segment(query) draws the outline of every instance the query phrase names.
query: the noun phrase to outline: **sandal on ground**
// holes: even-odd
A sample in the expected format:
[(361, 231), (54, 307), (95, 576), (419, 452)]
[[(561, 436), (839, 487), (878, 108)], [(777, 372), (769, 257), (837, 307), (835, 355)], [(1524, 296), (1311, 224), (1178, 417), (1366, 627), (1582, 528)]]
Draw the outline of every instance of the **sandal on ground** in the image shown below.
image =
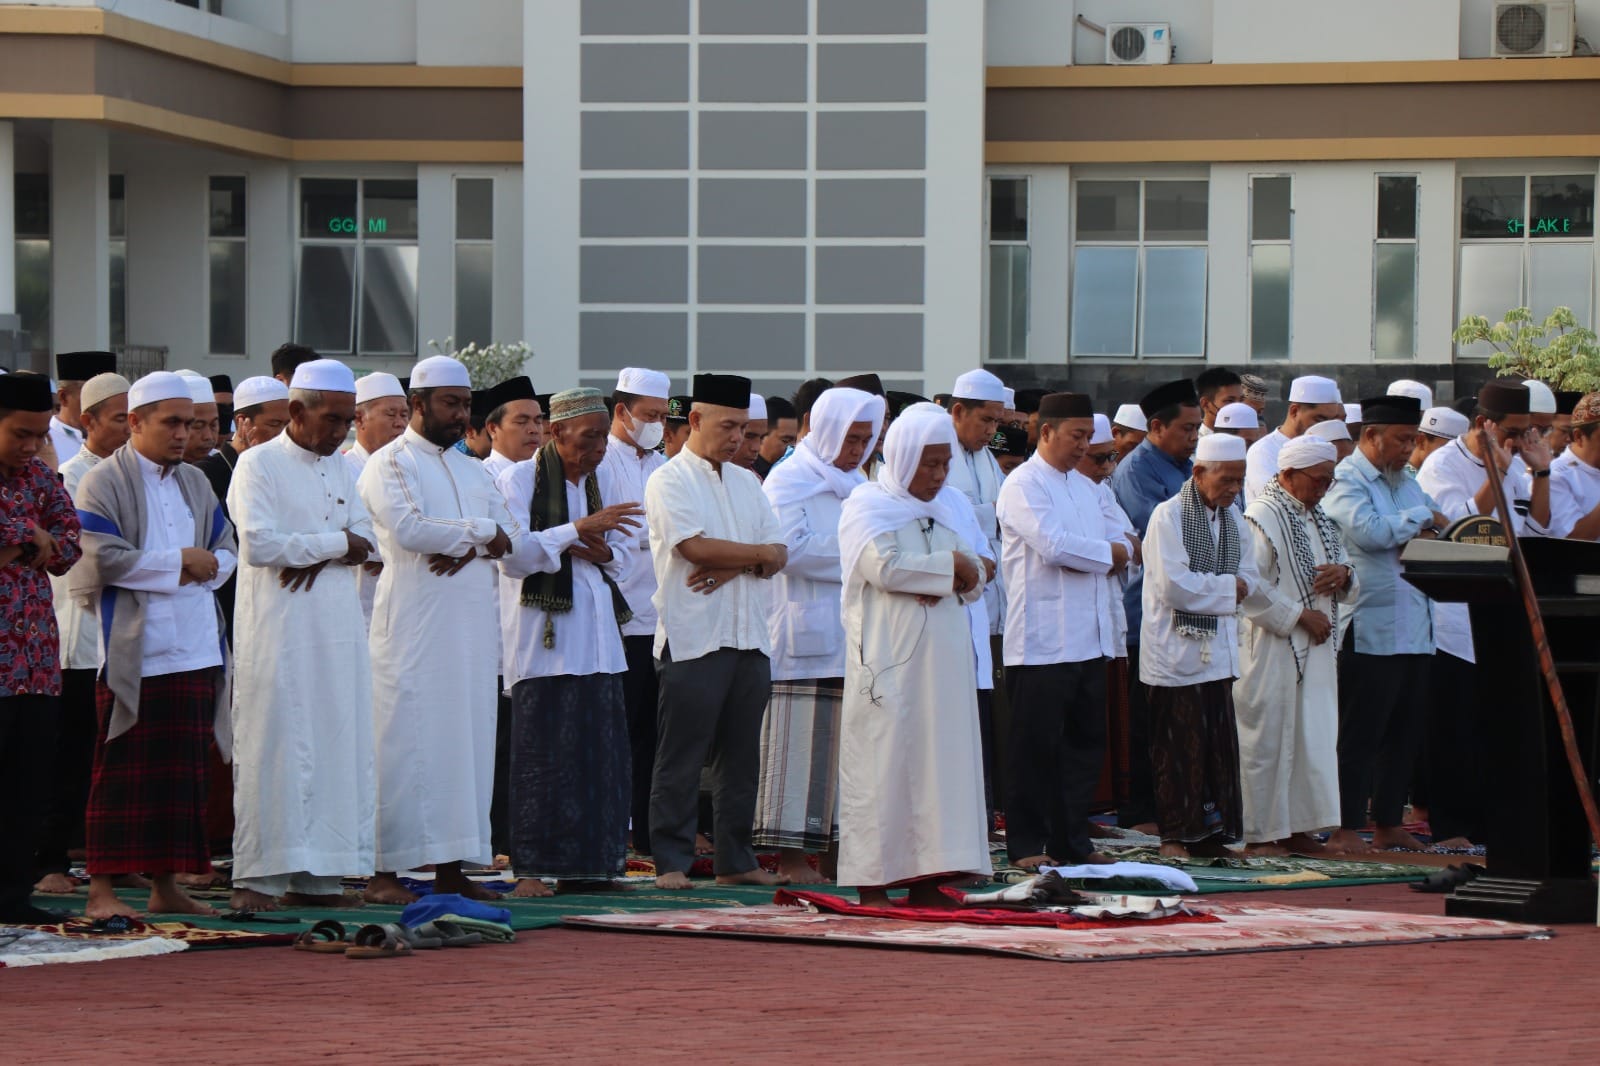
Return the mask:
[(331, 920), (318, 921), (311, 929), (300, 934), (293, 945), (295, 949), (314, 953), (345, 954), (352, 943), (346, 939), (346, 930), (342, 923)]
[(393, 923), (364, 925), (357, 933), (352, 944), (345, 953), (348, 959), (375, 959), (408, 956), (413, 954), (413, 948), (403, 927)]

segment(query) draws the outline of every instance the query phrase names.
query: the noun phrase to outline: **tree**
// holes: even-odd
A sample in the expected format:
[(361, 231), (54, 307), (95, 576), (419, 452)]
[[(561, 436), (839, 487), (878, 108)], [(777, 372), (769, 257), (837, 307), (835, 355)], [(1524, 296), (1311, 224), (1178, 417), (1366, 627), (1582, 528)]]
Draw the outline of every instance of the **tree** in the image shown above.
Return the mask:
[(1595, 332), (1579, 325), (1574, 313), (1568, 307), (1557, 307), (1541, 322), (1535, 322), (1528, 306), (1507, 311), (1502, 320), (1491, 325), (1485, 316), (1469, 316), (1463, 319), (1453, 335), (1456, 345), (1486, 342), (1495, 349), (1488, 363), (1499, 375), (1539, 379), (1555, 390), (1589, 392), (1600, 389), (1600, 349)]
[(507, 344), (495, 343), (479, 347), (475, 341), (460, 349), (454, 348), (454, 337), (447, 337), (443, 343), (430, 340), (429, 345), (438, 353), (448, 355), (460, 361), (467, 367), (473, 388), (479, 390), (490, 388), (507, 380), (525, 373), (524, 364), (534, 354), (526, 341)]

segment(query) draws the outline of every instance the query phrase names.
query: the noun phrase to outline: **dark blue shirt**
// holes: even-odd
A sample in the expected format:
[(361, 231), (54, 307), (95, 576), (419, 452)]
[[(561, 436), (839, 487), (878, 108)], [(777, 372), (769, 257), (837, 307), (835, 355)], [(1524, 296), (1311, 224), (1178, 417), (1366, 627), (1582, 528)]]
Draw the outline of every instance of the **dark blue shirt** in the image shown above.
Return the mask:
[[(1192, 473), (1192, 461), (1174, 459), (1146, 439), (1119, 463), (1112, 476), (1111, 483), (1116, 499), (1134, 525), (1139, 536), (1144, 539), (1152, 511), (1159, 504), (1177, 495)], [(1125, 594), (1125, 606), (1128, 622), (1128, 642), (1130, 646), (1138, 645), (1142, 616), (1142, 572), (1138, 578), (1129, 582)]]

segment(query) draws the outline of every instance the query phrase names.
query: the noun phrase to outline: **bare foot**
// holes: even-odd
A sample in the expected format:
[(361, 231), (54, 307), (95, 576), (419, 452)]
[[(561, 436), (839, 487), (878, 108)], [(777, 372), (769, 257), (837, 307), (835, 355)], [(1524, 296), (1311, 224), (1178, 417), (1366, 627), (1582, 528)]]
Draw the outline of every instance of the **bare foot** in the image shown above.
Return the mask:
[(518, 880), (516, 886), (508, 895), (513, 898), (547, 898), (554, 895), (553, 890), (540, 879), (531, 877), (525, 877)]
[(152, 885), (149, 879), (137, 873), (127, 873), (129, 874), (116, 875), (113, 879), (113, 885), (117, 888), (144, 890), (150, 889)]
[(1373, 847), (1355, 830), (1340, 828), (1333, 831), (1324, 845), (1324, 852), (1341, 855), (1363, 855), (1372, 853)]
[(1468, 838), (1462, 836), (1458, 836), (1436, 841), (1434, 846), (1446, 849), (1457, 850), (1469, 849), (1475, 846)]
[(56, 872), (45, 875), (34, 886), (33, 891), (40, 894), (55, 895), (73, 895), (81, 884), (78, 880), (65, 873)]
[(213, 888), (229, 888), (227, 880), (217, 871), (209, 866), (204, 873), (182, 873), (175, 875), (175, 883), (186, 888), (208, 889)]
[(1166, 858), (1187, 859), (1192, 857), (1190, 851), (1183, 843), (1175, 841), (1163, 841), (1159, 849), (1159, 855)]
[(215, 916), (218, 912), (208, 904), (194, 899), (187, 895), (178, 884), (176, 875), (155, 877), (148, 907), (151, 914), (184, 914), (202, 916)]
[(929, 909), (953, 909), (960, 906), (959, 902), (940, 890), (940, 882), (923, 881), (912, 884), (909, 888), (906, 903), (910, 906)]
[(1130, 827), (1133, 832), (1154, 836), (1159, 835), (1159, 824), (1152, 822), (1144, 822)]
[(511, 869), (512, 864), (509, 855), (497, 854), (494, 858), (492, 869), (499, 871), (506, 871)]
[(1247, 844), (1244, 849), (1244, 853), (1247, 857), (1268, 858), (1288, 857), (1291, 853), (1290, 849), (1275, 842), (1260, 842)]
[(358, 894), (344, 892), (333, 894), (304, 894), (291, 892), (284, 895), (280, 902), (284, 907), (307, 908), (351, 909), (363, 907), (363, 901)]
[(400, 883), (394, 872), (381, 872), (373, 875), (362, 895), (364, 901), (372, 904), (405, 906), (416, 901), (420, 897)]
[(714, 846), (710, 839), (701, 833), (696, 833), (695, 842), (695, 854), (701, 856), (714, 854)]
[(1291, 856), (1318, 856), (1328, 853), (1328, 848), (1308, 833), (1295, 833), (1281, 842)]
[(886, 888), (864, 888), (858, 889), (858, 901), (862, 906), (877, 907), (889, 907), (893, 905)]
[(258, 891), (242, 888), (235, 888), (230, 896), (229, 905), (232, 910), (261, 912), (281, 910), (281, 906), (276, 898)]
[(789, 878), (781, 874), (772, 874), (758, 867), (754, 869), (736, 874), (718, 875), (715, 882), (719, 885), (740, 885), (781, 886), (789, 883)]
[(692, 888), (692, 883), (684, 872), (678, 871), (672, 871), (663, 874), (659, 872), (655, 880), (655, 887), (662, 890), (675, 891), (686, 890)]
[(1055, 860), (1046, 854), (1038, 854), (1025, 857), (1016, 861), (1011, 864), (1023, 870), (1036, 871), (1042, 866), (1056, 865)]
[(781, 849), (779, 855), (778, 873), (788, 878), (792, 884), (804, 885), (825, 884), (829, 879), (810, 867), (805, 852), (799, 849)]
[(139, 913), (135, 908), (119, 899), (113, 890), (114, 878), (106, 875), (91, 877), (89, 895), (85, 910), (85, 917), (91, 919), (102, 919), (120, 916), (127, 917), (138, 917)]
[(1377, 827), (1373, 837), (1373, 848), (1380, 850), (1398, 849), (1406, 851), (1425, 851), (1425, 846), (1413, 835), (1401, 827)]
[(494, 891), (479, 883), (463, 877), (458, 880), (454, 878), (447, 878), (441, 875), (435, 878), (434, 889), (435, 893), (455, 893), (467, 899), (486, 902), (492, 902), (502, 898), (500, 893)]
[(1188, 845), (1188, 850), (1192, 856), (1210, 858), (1225, 858), (1236, 857), (1236, 853), (1229, 847), (1226, 840), (1219, 835), (1214, 835), (1203, 840)]

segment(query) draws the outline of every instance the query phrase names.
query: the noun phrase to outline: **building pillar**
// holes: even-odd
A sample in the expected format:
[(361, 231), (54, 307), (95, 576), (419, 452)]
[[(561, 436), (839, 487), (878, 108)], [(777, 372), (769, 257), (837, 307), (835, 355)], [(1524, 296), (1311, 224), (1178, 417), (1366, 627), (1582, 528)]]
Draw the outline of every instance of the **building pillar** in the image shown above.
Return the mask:
[(14, 315), (16, 311), (15, 236), (15, 181), (14, 124), (10, 121), (0, 121), (0, 316)]
[(105, 350), (110, 343), (109, 204), (109, 153), (107, 128), (85, 123), (59, 121), (53, 122), (51, 156), (51, 334), (54, 351)]

